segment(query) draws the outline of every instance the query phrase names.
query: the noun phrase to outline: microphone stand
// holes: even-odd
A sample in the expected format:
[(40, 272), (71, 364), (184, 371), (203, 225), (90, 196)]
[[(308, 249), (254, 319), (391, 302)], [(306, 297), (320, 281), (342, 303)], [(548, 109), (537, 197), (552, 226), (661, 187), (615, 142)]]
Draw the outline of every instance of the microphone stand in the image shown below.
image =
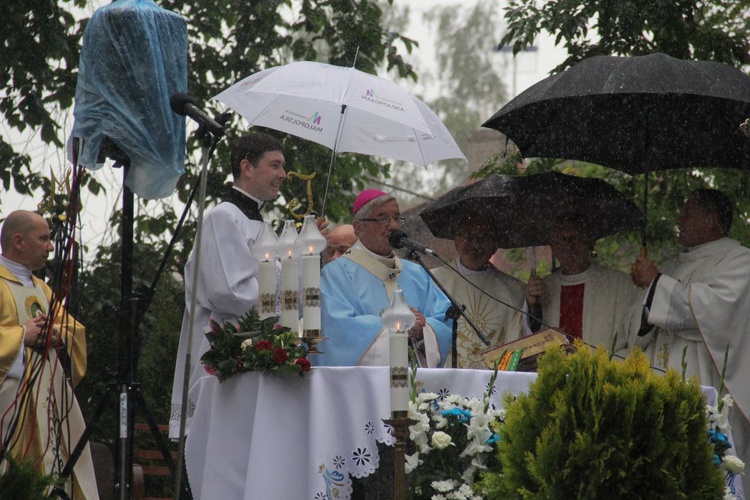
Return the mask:
[(458, 318), (463, 316), (467, 323), (474, 331), (479, 339), (486, 345), (490, 345), (489, 341), (468, 316), (465, 311), (465, 306), (461, 305), (456, 300), (445, 288), (426, 265), (418, 254), (415, 249), (411, 249), (407, 255), (407, 259), (416, 261), (427, 273), (433, 281), (446, 296), (452, 304), (446, 312), (445, 319), (452, 319), (452, 340), (451, 338), (452, 349), (451, 364), (452, 368), (457, 368), (457, 346), (458, 324)]

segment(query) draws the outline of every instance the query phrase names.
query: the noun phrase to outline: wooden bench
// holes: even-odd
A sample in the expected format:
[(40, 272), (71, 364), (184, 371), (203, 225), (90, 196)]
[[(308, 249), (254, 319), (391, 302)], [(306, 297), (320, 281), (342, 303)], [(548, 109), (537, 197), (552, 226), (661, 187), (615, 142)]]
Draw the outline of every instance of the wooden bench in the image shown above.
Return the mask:
[[(147, 424), (143, 423), (135, 423), (134, 428), (133, 471), (132, 498), (136, 500), (170, 500), (171, 497), (146, 496), (157, 490), (163, 490), (169, 482), (174, 482), (174, 477)], [(167, 437), (169, 429), (168, 425), (158, 425), (159, 430), (165, 438), (171, 455), (176, 464), (177, 458), (176, 444), (169, 441)], [(172, 491), (171, 485), (167, 490)]]

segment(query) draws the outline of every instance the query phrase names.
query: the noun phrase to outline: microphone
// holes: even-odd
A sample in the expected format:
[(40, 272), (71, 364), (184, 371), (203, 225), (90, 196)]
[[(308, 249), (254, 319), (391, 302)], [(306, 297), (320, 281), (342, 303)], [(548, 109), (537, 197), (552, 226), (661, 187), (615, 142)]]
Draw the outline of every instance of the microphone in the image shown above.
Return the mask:
[(429, 255), (437, 256), (436, 252), (425, 246), (417, 242), (408, 239), (406, 233), (397, 229), (391, 233), (388, 238), (390, 245), (394, 248), (399, 249), (405, 247), (413, 251), (414, 251)]
[(175, 93), (170, 98), (170, 106), (175, 113), (182, 116), (187, 116), (195, 120), (198, 124), (216, 137), (221, 137), (224, 133), (224, 126), (212, 118), (196, 106), (197, 100), (188, 94), (182, 93)]

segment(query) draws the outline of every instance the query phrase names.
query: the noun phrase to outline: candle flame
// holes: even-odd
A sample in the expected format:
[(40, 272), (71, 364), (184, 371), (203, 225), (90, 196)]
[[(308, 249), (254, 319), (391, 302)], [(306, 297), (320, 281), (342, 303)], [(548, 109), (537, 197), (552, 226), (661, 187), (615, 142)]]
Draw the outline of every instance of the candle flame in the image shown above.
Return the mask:
[(402, 323), (398, 322), (396, 324), (396, 330), (399, 331), (401, 330), (401, 324)]

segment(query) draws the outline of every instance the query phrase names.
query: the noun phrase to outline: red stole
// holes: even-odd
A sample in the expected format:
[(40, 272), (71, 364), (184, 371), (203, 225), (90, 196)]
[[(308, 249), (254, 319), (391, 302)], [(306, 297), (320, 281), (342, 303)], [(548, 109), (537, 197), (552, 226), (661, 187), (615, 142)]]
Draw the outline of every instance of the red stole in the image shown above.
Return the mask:
[(559, 325), (562, 330), (571, 335), (577, 338), (582, 338), (583, 310), (583, 304), (585, 283), (581, 283), (576, 285), (561, 286), (560, 307), (560, 316)]

